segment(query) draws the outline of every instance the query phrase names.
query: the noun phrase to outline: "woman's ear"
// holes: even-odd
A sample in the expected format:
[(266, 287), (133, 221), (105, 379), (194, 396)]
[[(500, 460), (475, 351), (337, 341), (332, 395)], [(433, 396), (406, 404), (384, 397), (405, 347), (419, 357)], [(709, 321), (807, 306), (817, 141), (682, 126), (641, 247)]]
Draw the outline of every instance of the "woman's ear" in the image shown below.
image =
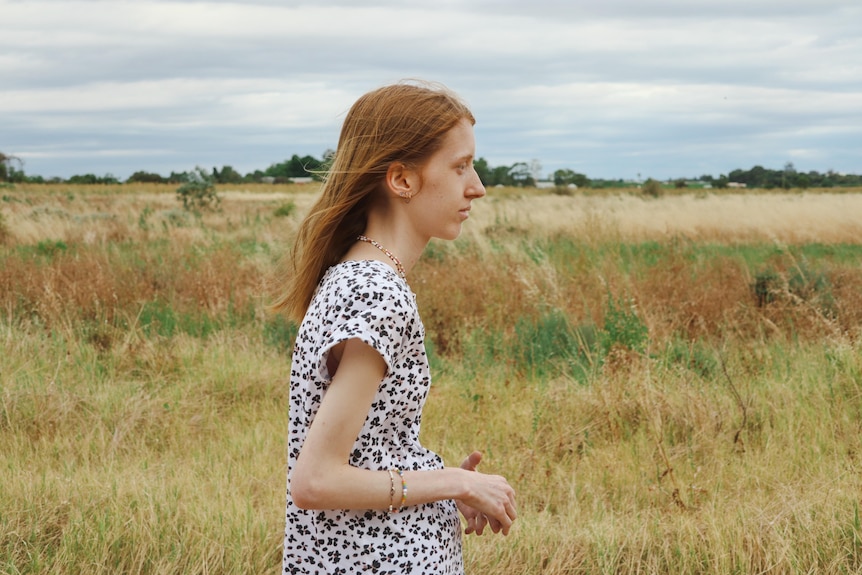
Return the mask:
[(390, 192), (408, 202), (419, 190), (420, 179), (417, 171), (410, 168), (400, 162), (392, 162), (388, 169), (385, 178), (386, 185)]

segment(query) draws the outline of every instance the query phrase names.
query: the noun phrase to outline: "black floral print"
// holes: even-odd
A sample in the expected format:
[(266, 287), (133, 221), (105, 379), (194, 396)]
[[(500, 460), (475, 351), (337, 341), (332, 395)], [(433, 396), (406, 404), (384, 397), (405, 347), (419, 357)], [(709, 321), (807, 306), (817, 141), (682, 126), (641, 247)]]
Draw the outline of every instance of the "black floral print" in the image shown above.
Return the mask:
[(400, 513), (390, 514), (383, 510), (303, 510), (294, 506), (290, 491), (290, 475), (330, 380), (326, 358), (333, 346), (356, 337), (379, 352), (388, 367), (351, 453), (350, 464), (363, 469), (386, 470), (395, 467), (407, 470), (427, 470), (443, 468), (443, 459), (419, 443), (421, 416), (431, 381), (424, 343), (424, 330), (411, 288), (386, 263), (370, 260), (343, 262), (327, 270), (313, 298), (297, 336), (291, 368), (290, 412), (288, 440), (288, 480), (283, 572), (287, 574), (345, 574), (358, 573), (436, 575), (463, 574), (460, 519), (454, 501), (449, 500), (407, 507)]

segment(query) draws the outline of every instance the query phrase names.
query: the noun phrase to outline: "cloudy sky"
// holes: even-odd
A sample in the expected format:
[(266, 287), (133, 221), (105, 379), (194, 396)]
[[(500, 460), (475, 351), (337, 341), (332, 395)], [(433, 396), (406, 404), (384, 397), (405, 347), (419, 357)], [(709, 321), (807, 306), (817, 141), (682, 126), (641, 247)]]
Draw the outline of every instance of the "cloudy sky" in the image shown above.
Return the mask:
[(595, 178), (695, 177), (759, 165), (778, 170), (791, 161), (799, 171), (862, 173), (862, 3), (858, 0), (426, 0), (310, 1), (0, 0), (0, 151), (23, 159), (25, 173), (47, 177), (89, 173), (125, 178), (138, 169), (161, 173), (230, 165), (242, 173), (264, 168), (296, 154), (318, 156), (335, 145), (344, 113), (359, 95), (381, 85), (412, 76), (443, 82), (467, 99), (477, 118), (477, 154), (494, 166), (538, 159), (546, 174), (565, 167)]

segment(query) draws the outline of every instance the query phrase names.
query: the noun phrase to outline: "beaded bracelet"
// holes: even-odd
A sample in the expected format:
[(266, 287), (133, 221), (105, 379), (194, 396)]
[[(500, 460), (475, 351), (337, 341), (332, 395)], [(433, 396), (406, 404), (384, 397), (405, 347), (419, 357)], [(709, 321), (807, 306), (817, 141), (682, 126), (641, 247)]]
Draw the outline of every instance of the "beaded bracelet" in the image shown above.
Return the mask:
[[(390, 477), (390, 504), (387, 512), (394, 514), (402, 511), (405, 507), (408, 490), (403, 470), (396, 468), (388, 469)], [(394, 503), (395, 489), (394, 472), (399, 475), (401, 482), (401, 499), (399, 507), (395, 508)]]
[(397, 512), (394, 506), (395, 486), (394, 476), (393, 469), (388, 470), (389, 475), (390, 483), (389, 503), (388, 512), (393, 513)]
[(406, 502), (408, 490), (407, 492), (407, 484), (404, 475), (403, 470), (399, 469), (398, 468), (397, 472), (400, 477), (401, 481), (402, 491), (402, 495), (400, 505), (398, 511), (399, 513), (404, 509)]

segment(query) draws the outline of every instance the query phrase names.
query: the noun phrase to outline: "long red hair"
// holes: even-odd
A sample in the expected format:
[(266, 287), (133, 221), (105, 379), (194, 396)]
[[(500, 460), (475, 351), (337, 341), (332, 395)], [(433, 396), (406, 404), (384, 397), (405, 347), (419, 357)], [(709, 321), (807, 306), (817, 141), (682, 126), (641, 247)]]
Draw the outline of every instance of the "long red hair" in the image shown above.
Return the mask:
[(440, 84), (402, 82), (376, 89), (360, 97), (350, 109), (343, 124), (333, 163), (325, 178), (321, 194), (300, 226), (278, 287), (283, 289), (271, 306), (274, 311), (286, 312), (289, 317), (300, 323), (307, 310), (316, 288), (326, 270), (339, 261), (366, 227), (368, 211), (377, 193), (382, 189), (383, 181), (389, 167), (395, 161), (417, 169), (441, 147), (445, 134), (464, 118), (475, 124), (475, 118), (467, 106), (453, 93)]

